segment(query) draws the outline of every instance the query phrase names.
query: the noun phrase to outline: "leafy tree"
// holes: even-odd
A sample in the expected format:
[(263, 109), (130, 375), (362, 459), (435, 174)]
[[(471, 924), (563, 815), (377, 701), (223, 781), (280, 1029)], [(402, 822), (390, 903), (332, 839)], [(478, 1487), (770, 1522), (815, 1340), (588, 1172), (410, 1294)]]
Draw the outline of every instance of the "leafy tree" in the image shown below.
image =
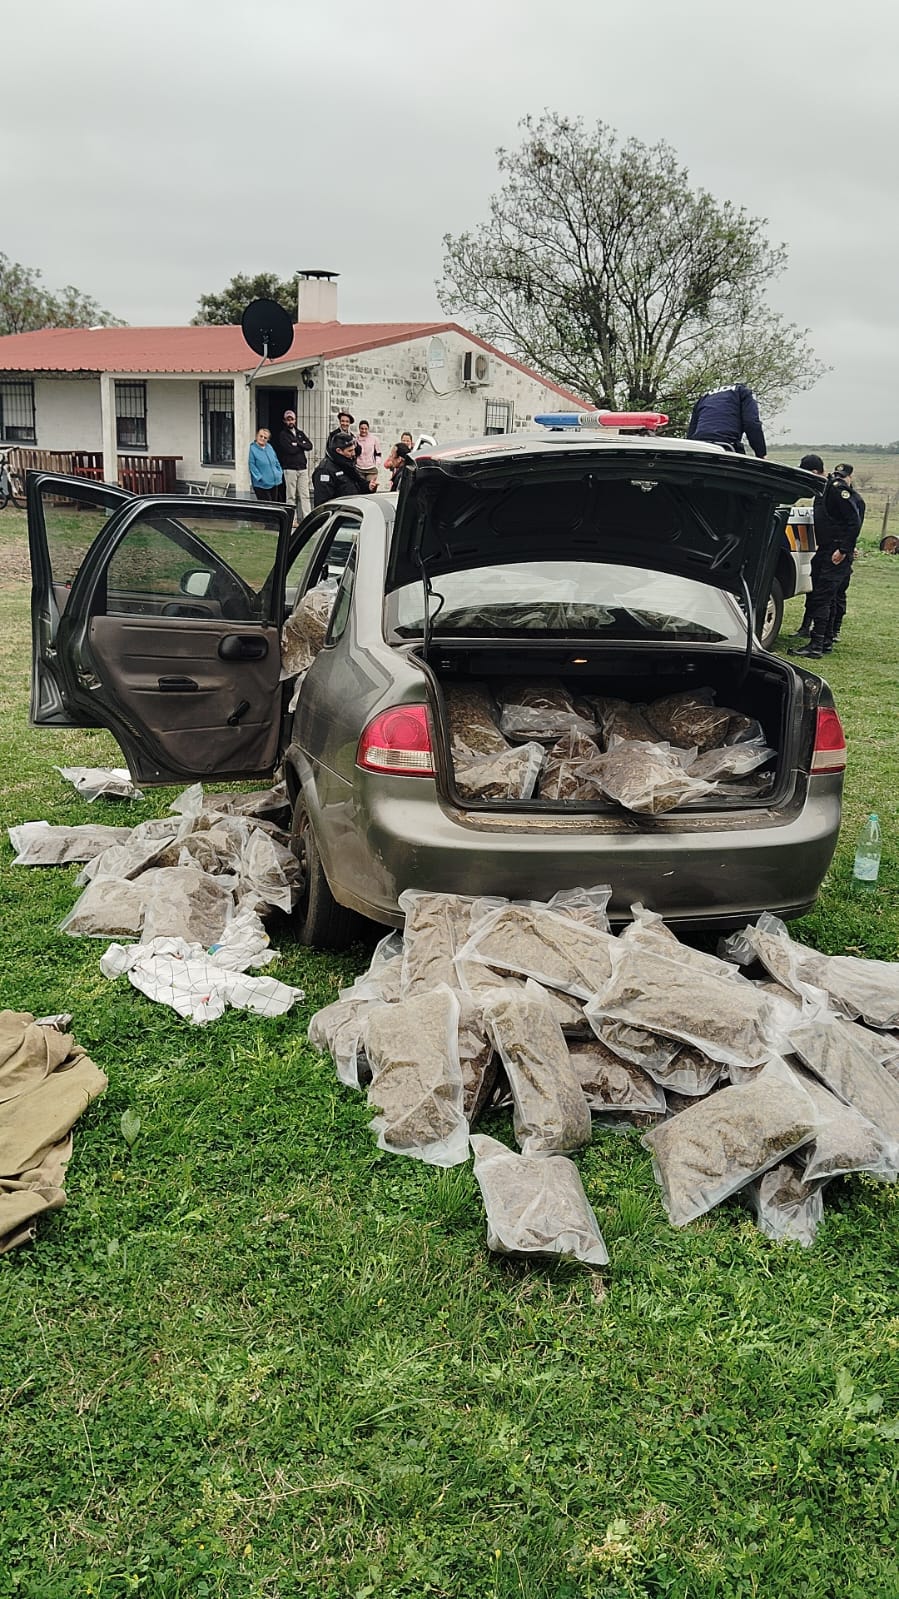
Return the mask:
[(683, 429), (695, 399), (710, 388), (738, 380), (751, 384), (766, 411), (777, 412), (791, 393), (810, 387), (825, 370), (806, 344), (804, 331), (787, 322), (764, 302), (765, 289), (786, 263), (786, 248), (768, 244), (764, 220), (691, 186), (670, 145), (624, 141), (602, 121), (590, 130), (579, 120), (548, 113), (538, 120), (524, 118), (521, 148), (497, 151), (503, 186), (490, 202), (490, 219), (475, 232), (444, 236), (444, 276), (437, 289), (444, 311), (462, 316), (482, 335), (603, 408), (663, 409)]
[(59, 294), (54, 294), (43, 285), (41, 271), (9, 260), (6, 255), (0, 252), (0, 334), (10, 334), (50, 327), (121, 326), (125, 324), (104, 309), (94, 299), (68, 284)]
[(297, 277), (287, 280), (280, 280), (275, 272), (261, 272), (253, 276), (236, 274), (221, 292), (200, 295), (198, 312), (192, 319), (192, 325), (239, 324), (246, 305), (254, 299), (263, 298), (273, 300), (285, 308), (296, 323), (298, 310)]

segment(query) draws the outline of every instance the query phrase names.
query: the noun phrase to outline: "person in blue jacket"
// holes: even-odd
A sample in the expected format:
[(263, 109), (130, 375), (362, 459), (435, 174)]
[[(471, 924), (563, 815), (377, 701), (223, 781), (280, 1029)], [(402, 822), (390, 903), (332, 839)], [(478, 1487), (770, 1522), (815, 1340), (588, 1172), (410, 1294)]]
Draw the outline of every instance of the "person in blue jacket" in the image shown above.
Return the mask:
[(255, 439), (250, 445), (248, 463), (252, 487), (256, 498), (262, 500), (276, 501), (278, 497), (277, 490), (283, 480), (283, 471), (276, 454), (270, 442), (271, 435), (268, 429), (262, 427), (257, 430)]
[(757, 457), (765, 459), (767, 448), (756, 399), (751, 388), (741, 383), (726, 386), (702, 395), (693, 408), (687, 433), (689, 439), (729, 446), (739, 453), (746, 453), (742, 442), (744, 433)]

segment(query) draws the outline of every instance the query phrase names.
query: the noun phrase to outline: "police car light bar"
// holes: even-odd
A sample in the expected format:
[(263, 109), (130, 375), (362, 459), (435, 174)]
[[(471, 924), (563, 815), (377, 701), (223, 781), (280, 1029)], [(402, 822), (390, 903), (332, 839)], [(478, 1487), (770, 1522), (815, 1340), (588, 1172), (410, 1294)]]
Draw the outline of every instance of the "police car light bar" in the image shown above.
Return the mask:
[(588, 413), (549, 413), (534, 416), (534, 423), (553, 429), (570, 429), (608, 427), (613, 429), (634, 428), (654, 430), (667, 424), (668, 418), (666, 414), (651, 412), (616, 412), (601, 411)]

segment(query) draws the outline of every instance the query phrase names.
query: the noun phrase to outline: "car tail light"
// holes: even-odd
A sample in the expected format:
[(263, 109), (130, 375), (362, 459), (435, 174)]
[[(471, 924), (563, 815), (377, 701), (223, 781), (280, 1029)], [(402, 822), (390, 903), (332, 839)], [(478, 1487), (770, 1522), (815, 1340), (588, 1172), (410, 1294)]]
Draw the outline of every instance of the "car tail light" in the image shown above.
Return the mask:
[(844, 770), (847, 763), (846, 741), (841, 722), (836, 710), (832, 708), (822, 708), (817, 711), (816, 731), (814, 748), (810, 770), (812, 774), (832, 773)]
[(372, 720), (362, 733), (357, 750), (356, 764), (365, 769), (404, 775), (434, 775), (433, 751), (427, 707), (423, 705), (405, 705), (383, 712)]

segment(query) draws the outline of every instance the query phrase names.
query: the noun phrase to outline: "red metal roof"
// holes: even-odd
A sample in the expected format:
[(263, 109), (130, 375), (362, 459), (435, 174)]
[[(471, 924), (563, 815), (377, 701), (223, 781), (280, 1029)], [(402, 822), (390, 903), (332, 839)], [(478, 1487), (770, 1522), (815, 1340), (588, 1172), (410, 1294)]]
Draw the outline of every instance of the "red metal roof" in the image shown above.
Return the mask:
[[(174, 327), (54, 328), (0, 337), (0, 372), (171, 374), (250, 372), (257, 360), (245, 343), (239, 325)], [(293, 344), (288, 354), (270, 365), (291, 365), (304, 361), (336, 358), (444, 332), (456, 332), (577, 406), (592, 405), (453, 322), (346, 324), (334, 322), (296, 324)]]

